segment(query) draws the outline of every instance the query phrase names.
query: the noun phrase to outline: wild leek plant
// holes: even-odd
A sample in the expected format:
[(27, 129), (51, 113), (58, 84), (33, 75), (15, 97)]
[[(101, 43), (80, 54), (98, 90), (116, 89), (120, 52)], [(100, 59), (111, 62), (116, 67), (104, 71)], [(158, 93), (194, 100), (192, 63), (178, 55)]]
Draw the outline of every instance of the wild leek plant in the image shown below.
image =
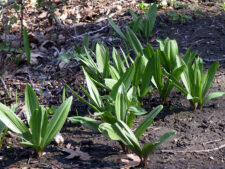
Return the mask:
[(96, 120), (92, 118), (86, 117), (76, 116), (69, 118), (72, 122), (78, 122), (82, 124), (86, 127), (95, 131), (97, 131), (101, 133), (106, 137), (108, 138), (119, 142), (124, 152), (128, 152), (128, 150), (132, 151), (134, 153), (139, 156), (141, 160), (140, 165), (142, 167), (147, 167), (148, 163), (148, 158), (151, 153), (156, 149), (164, 142), (177, 132), (173, 130), (169, 131), (162, 136), (157, 142), (153, 143), (148, 143), (143, 146), (143, 148), (141, 148), (140, 143), (139, 145), (138, 139), (146, 130), (153, 122), (154, 119), (161, 110), (162, 110), (163, 106), (160, 105), (150, 112), (145, 118), (139, 125), (136, 129), (134, 133), (132, 131), (129, 122), (127, 124), (124, 119), (126, 119), (132, 123), (134, 122), (132, 122), (134, 118), (133, 116), (127, 116), (128, 114), (122, 112), (128, 112), (123, 108), (125, 108), (124, 103), (119, 101), (119, 97), (118, 95), (117, 105), (114, 116), (112, 114), (106, 113), (102, 113), (101, 117), (102, 117), (103, 121)]
[[(139, 103), (137, 99), (136, 91), (134, 88), (130, 88), (130, 85), (132, 81), (133, 77), (129, 77), (134, 75), (134, 73), (132, 73), (132, 69), (129, 69), (123, 77), (123, 79), (120, 79), (117, 83), (113, 85), (112, 89), (109, 95), (107, 95), (101, 96), (96, 86), (93, 81), (90, 77), (88, 73), (84, 70), (85, 75), (88, 89), (88, 91), (82, 87), (81, 87), (84, 92), (90, 101), (91, 102), (89, 102), (82, 97), (73, 90), (67, 85), (66, 86), (68, 89), (82, 101), (84, 102), (95, 111), (94, 115), (99, 116), (101, 117), (103, 121), (107, 122), (111, 122), (117, 120), (115, 119), (121, 120), (128, 124), (131, 128), (133, 120), (133, 118), (137, 115), (141, 115), (146, 113), (145, 109), (140, 108)], [(84, 118), (82, 117), (77, 117), (77, 116), (73, 118)]]
[[(145, 14), (144, 16), (144, 20), (141, 19), (141, 17), (134, 13), (134, 11), (130, 9), (129, 11), (133, 18), (133, 22), (132, 20), (129, 24), (129, 26), (132, 31), (133, 32), (141, 37), (142, 37), (142, 34), (146, 40), (147, 39), (152, 35), (152, 31), (154, 27), (156, 19), (157, 13), (157, 8), (156, 4), (153, 4)], [(108, 17), (108, 19), (109, 23), (112, 27), (117, 33), (124, 41), (127, 44), (129, 44), (129, 42), (127, 38), (124, 34), (114, 22)], [(129, 34), (128, 30), (127, 32), (126, 30), (126, 34)]]
[(196, 58), (193, 64), (192, 63), (196, 54), (195, 53), (191, 53), (189, 49), (183, 58), (179, 57), (177, 57), (177, 59), (178, 65), (185, 66), (184, 72), (182, 73), (181, 78), (183, 83), (185, 87), (185, 89), (180, 85), (176, 82), (176, 87), (182, 91), (187, 97), (187, 99), (191, 101), (190, 102), (194, 110), (196, 110), (199, 105), (200, 109), (202, 109), (205, 104), (211, 99), (223, 96), (225, 92), (214, 92), (210, 94), (208, 94), (208, 92), (211, 86), (217, 69), (219, 65), (219, 63), (217, 62), (213, 63), (205, 73), (206, 74), (203, 73), (204, 69), (204, 66), (203, 61), (200, 57)]
[[(122, 121), (119, 121), (116, 123), (112, 125), (113, 132), (115, 132), (115, 133), (121, 142), (130, 150), (138, 156), (139, 156), (140, 160), (140, 162), (139, 166), (142, 167), (148, 167), (148, 161), (149, 155), (150, 155), (162, 144), (175, 134), (176, 134), (176, 131), (175, 130), (171, 130), (167, 132), (162, 136), (161, 136), (157, 142), (150, 142), (146, 144), (141, 148), (140, 143), (139, 145), (138, 139), (148, 127), (149, 125), (143, 122), (148, 122), (149, 119), (145, 120), (144, 120), (135, 131), (133, 134), (132, 130)], [(108, 131), (111, 129), (109, 128), (103, 128), (103, 130)]]
[(148, 65), (150, 70), (149, 77), (153, 77), (152, 81), (154, 85), (157, 89), (162, 100), (163, 105), (164, 104), (174, 86), (170, 79), (168, 78), (164, 80), (163, 71), (162, 67), (163, 68), (177, 80), (179, 79), (184, 68), (183, 66), (179, 67), (177, 66), (176, 61), (176, 56), (178, 53), (178, 48), (176, 42), (172, 40), (168, 40), (164, 41), (160, 41), (160, 49), (156, 49), (154, 52), (154, 49), (149, 45), (148, 44), (144, 50), (144, 54), (149, 58)]
[(126, 27), (126, 31), (124, 34), (117, 25), (108, 17), (108, 19), (109, 23), (112, 27), (122, 39), (125, 43), (125, 46), (127, 50), (127, 53), (129, 53), (129, 51), (128, 47), (132, 47), (131, 48), (134, 52), (136, 56), (139, 56), (143, 54), (143, 47), (136, 35), (132, 29), (128, 27)]
[(70, 109), (72, 102), (72, 96), (66, 100), (56, 109), (52, 118), (48, 121), (48, 110), (39, 104), (37, 97), (31, 86), (27, 84), (25, 91), (25, 97), (26, 117), (29, 128), (25, 125), (23, 121), (16, 115), (14, 113), (11, 109), (4, 105), (5, 104), (0, 103), (0, 119), (8, 128), (14, 132), (24, 140), (21, 144), (31, 147), (34, 149), (38, 156), (41, 156), (44, 149), (52, 140), (61, 129), (66, 119)]
[(134, 20), (129, 23), (130, 27), (135, 33), (139, 35), (139, 37), (143, 37), (141, 36), (144, 35), (144, 38), (147, 39), (152, 35), (152, 31), (154, 27), (156, 19), (157, 13), (157, 8), (156, 4), (153, 4), (145, 14), (143, 19), (142, 21), (141, 16), (138, 16), (133, 10), (129, 9), (129, 11), (133, 18), (133, 19)]
[[(148, 59), (140, 52), (140, 55), (133, 60), (130, 56), (126, 56), (122, 50), (122, 57), (115, 48), (113, 48), (112, 55), (112, 59), (110, 59), (109, 50), (104, 47), (101, 43), (97, 43), (95, 55), (91, 52), (96, 58), (96, 62), (92, 59), (92, 55), (85, 48), (86, 54), (84, 55), (79, 55), (78, 58), (81, 62), (84, 68), (83, 69), (90, 77), (90, 78), (95, 84), (99, 88), (103, 89), (106, 93), (115, 90), (114, 85), (117, 84), (117, 88), (122, 82), (129, 88), (132, 80), (133, 88), (137, 93), (139, 101), (149, 92), (151, 88), (150, 84), (151, 80), (151, 76), (148, 76), (151, 67), (146, 68), (147, 63)], [(140, 45), (140, 49), (134, 49), (138, 53), (143, 49)], [(132, 38), (134, 37), (132, 33)], [(126, 79), (130, 79), (127, 81)], [(135, 40), (132, 41), (135, 42)], [(112, 60), (112, 62), (109, 61)]]

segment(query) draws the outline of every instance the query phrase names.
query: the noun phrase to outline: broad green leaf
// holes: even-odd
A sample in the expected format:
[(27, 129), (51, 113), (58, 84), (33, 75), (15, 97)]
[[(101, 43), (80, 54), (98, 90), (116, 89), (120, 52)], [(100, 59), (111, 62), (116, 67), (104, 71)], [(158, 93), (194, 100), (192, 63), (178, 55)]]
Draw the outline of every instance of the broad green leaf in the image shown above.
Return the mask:
[(118, 140), (116, 141), (120, 140), (120, 138), (116, 133), (112, 127), (112, 124), (108, 123), (103, 123), (99, 125), (99, 130), (104, 136), (113, 140)]
[(6, 106), (1, 103), (0, 104), (0, 118), (3, 123), (11, 130), (25, 139), (29, 141), (30, 139), (31, 141), (31, 135), (28, 129), (25, 124), (24, 124), (22, 120), (21, 120), (15, 115), (13, 111)]
[(205, 105), (209, 100), (219, 97), (223, 97), (221, 96), (225, 95), (225, 92), (214, 92), (212, 93), (211, 93), (203, 99), (202, 105), (199, 106), (201, 106)]
[(148, 93), (150, 86), (150, 85), (152, 78), (153, 73), (150, 61), (148, 61), (148, 62), (145, 69), (144, 73), (142, 77), (142, 81), (140, 89), (140, 97), (142, 97), (142, 98)]
[(164, 106), (160, 105), (158, 106), (147, 115), (135, 131), (134, 133), (137, 138), (139, 138), (146, 130), (152, 123), (154, 119), (163, 108), (163, 107)]
[(105, 78), (104, 81), (105, 79), (105, 85), (110, 88), (111, 91), (113, 87), (118, 81), (118, 80), (113, 79), (109, 79)]
[(132, 112), (136, 115), (143, 115), (147, 113), (148, 112), (144, 109), (140, 107), (136, 106), (129, 106), (127, 110), (128, 111)]
[(83, 72), (84, 72), (87, 84), (88, 89), (90, 94), (96, 105), (98, 105), (98, 107), (103, 108), (104, 106), (103, 101), (102, 103), (101, 97), (98, 91), (98, 90), (95, 85), (92, 81), (89, 75), (83, 67)]
[(125, 89), (126, 93), (128, 89), (129, 89), (134, 76), (135, 70), (135, 68), (133, 64), (132, 66), (127, 69), (127, 70), (121, 77), (118, 81), (113, 87), (111, 92), (111, 96), (114, 100), (115, 99), (118, 89), (122, 83), (123, 83), (125, 87)]
[(170, 138), (175, 134), (176, 134), (176, 131), (175, 130), (171, 130), (169, 131), (162, 136), (160, 138), (158, 142), (154, 143), (149, 143), (145, 145), (144, 146), (142, 149), (142, 156), (145, 158), (143, 159), (147, 159), (150, 154), (154, 152), (153, 151), (157, 149), (159, 146)]
[(120, 74), (122, 73), (123, 74), (126, 70), (123, 62), (120, 56), (115, 48), (114, 47), (112, 53), (113, 63), (117, 70)]
[(50, 121), (48, 127), (47, 132), (44, 137), (42, 142), (42, 146), (40, 147), (46, 147), (52, 140), (59, 131), (60, 131), (64, 124), (69, 113), (72, 102), (73, 97), (71, 96), (64, 102), (60, 105), (60, 106), (56, 111)]
[(153, 4), (149, 9), (147, 13), (147, 15), (145, 15), (144, 23), (143, 27), (144, 25), (144, 32), (145, 38), (149, 38), (151, 36), (152, 32), (153, 29), (155, 24), (157, 13), (157, 8), (156, 4)]
[(168, 40), (168, 41), (165, 46), (165, 51), (169, 58), (169, 70), (166, 70), (171, 72), (177, 67), (176, 60), (176, 56), (179, 54), (178, 47), (176, 40)]
[(203, 84), (202, 83), (203, 87), (202, 89), (203, 91), (202, 93), (203, 97), (204, 97), (208, 91), (212, 83), (217, 69), (219, 65), (219, 62), (216, 62), (212, 64), (207, 71), (204, 78), (204, 81), (202, 82)]
[(99, 132), (99, 126), (101, 123), (100, 121), (87, 117), (77, 116), (73, 116), (75, 117), (69, 117), (68, 119), (73, 122), (76, 123), (80, 123), (85, 126), (85, 127), (93, 130), (97, 132)]
[(30, 55), (30, 45), (27, 31), (26, 27), (24, 27), (23, 34), (24, 49), (24, 50), (26, 54), (28, 64), (29, 62), (30, 64), (30, 58), (31, 60)]
[(35, 110), (39, 109), (39, 103), (36, 95), (34, 91), (30, 85), (28, 84), (26, 85), (25, 94), (25, 101), (26, 113), (26, 117), (29, 124), (32, 129), (32, 124), (30, 124), (30, 118), (32, 114)]
[(125, 91), (125, 87), (123, 83), (122, 83), (118, 90), (115, 101), (115, 113), (117, 120), (120, 120), (125, 121), (126, 119), (125, 120), (126, 116), (127, 104), (127, 99)]
[(117, 135), (119, 136), (121, 141), (132, 151), (139, 156), (141, 156), (141, 148), (137, 139), (129, 127), (122, 121), (119, 121), (112, 126)]
[[(167, 79), (167, 80), (162, 90), (162, 95), (160, 97), (164, 100), (166, 100), (174, 86), (173, 83), (169, 82), (171, 81)], [(174, 78), (178, 81), (184, 69), (184, 66), (182, 66), (180, 67), (175, 69), (171, 74), (172, 77), (173, 75), (173, 79)]]
[(119, 80), (121, 75), (123, 74), (119, 74), (119, 72), (115, 69), (117, 68), (112, 67), (114, 66), (109, 65), (109, 69), (110, 77), (111, 75), (112, 79)]
[(133, 85), (136, 87), (138, 87), (139, 84), (142, 78), (143, 73), (145, 68), (145, 60), (144, 56), (138, 56), (140, 57), (136, 57), (134, 64), (135, 64), (135, 73), (133, 81)]
[(130, 47), (133, 49), (136, 56), (141, 56), (143, 53), (143, 49), (142, 45), (133, 31), (128, 27), (126, 27), (126, 34)]

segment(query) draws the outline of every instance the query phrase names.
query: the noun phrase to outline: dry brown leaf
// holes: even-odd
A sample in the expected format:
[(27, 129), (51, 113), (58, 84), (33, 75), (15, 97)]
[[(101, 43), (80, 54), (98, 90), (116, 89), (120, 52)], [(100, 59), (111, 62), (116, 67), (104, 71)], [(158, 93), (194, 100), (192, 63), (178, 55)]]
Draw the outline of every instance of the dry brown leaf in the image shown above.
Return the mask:
[(82, 160), (90, 160), (91, 158), (89, 154), (84, 152), (80, 151), (80, 147), (76, 147), (76, 150), (75, 151), (71, 149), (66, 148), (62, 148), (62, 151), (69, 153), (70, 155), (65, 158), (67, 159), (74, 159), (72, 158), (78, 157)]

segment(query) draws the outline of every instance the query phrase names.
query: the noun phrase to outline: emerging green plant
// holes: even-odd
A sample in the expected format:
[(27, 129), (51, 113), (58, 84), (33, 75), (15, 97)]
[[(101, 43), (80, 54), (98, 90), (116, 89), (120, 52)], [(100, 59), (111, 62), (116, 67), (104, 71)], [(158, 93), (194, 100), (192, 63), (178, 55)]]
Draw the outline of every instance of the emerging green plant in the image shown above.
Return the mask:
[(145, 56), (148, 56), (149, 62), (148, 60), (148, 65), (150, 68), (150, 72), (148, 75), (153, 77), (152, 81), (154, 85), (157, 89), (164, 105), (165, 102), (174, 86), (174, 85), (169, 78), (168, 78), (164, 80), (163, 71), (165, 69), (167, 73), (172, 75), (178, 81), (180, 77), (182, 72), (183, 72), (184, 66), (180, 66), (179, 68), (176, 62), (176, 57), (178, 54), (178, 48), (177, 44), (175, 40), (171, 40), (167, 38), (167, 39), (163, 41), (159, 40), (158, 41), (160, 45), (160, 48), (155, 50), (149, 45), (148, 44), (144, 50)]
[(225, 2), (221, 3), (220, 4), (221, 8), (225, 11)]
[[(88, 117), (76, 116), (69, 118), (72, 122), (78, 122), (82, 124), (86, 127), (93, 130), (101, 133), (108, 138), (119, 142), (124, 152), (128, 152), (130, 149), (134, 153), (138, 155), (141, 159), (140, 166), (145, 167), (148, 165), (148, 156), (164, 142), (177, 132), (173, 130), (168, 132), (161, 137), (158, 142), (145, 144), (143, 148), (141, 148), (138, 139), (153, 122), (154, 119), (161, 110), (162, 110), (163, 106), (159, 106), (149, 113), (136, 129), (134, 134), (131, 129), (132, 125), (135, 115), (141, 115), (147, 113), (141, 109), (138, 109), (133, 106), (127, 107), (125, 99), (126, 95), (124, 95), (124, 86), (122, 85), (119, 89), (116, 97), (115, 104), (115, 108), (113, 113), (105, 112), (95, 113), (95, 115), (100, 115), (102, 121), (97, 120)], [(135, 112), (132, 115), (131, 112), (133, 111)]]
[[(132, 45), (134, 50), (138, 55), (134, 61), (130, 56), (126, 56), (121, 49), (122, 57), (114, 47), (111, 55), (112, 59), (111, 60), (109, 54), (109, 50), (104, 47), (101, 43), (97, 43), (95, 55), (92, 51), (88, 52), (86, 48), (84, 48), (86, 54), (80, 54), (77, 58), (82, 64), (84, 67), (84, 69), (89, 75), (98, 88), (100, 88), (107, 93), (112, 91), (115, 84), (123, 82), (125, 84), (129, 84), (125, 81), (128, 77), (132, 82), (134, 89), (137, 93), (138, 97), (140, 101), (151, 89), (150, 83), (151, 81), (151, 77), (145, 75), (149, 74), (150, 67), (146, 68), (147, 63), (147, 59), (142, 53), (143, 48), (140, 43), (133, 33), (128, 35), (128, 39), (134, 39), (130, 44)], [(92, 57), (93, 55), (96, 59), (96, 63)], [(112, 62), (108, 61), (112, 60)]]
[(189, 20), (190, 20), (193, 18), (189, 15), (187, 15), (183, 13), (179, 13), (173, 11), (169, 12), (166, 14), (168, 15), (170, 20), (173, 24), (178, 23), (179, 20), (181, 24), (182, 24), (188, 21)]
[(142, 0), (141, 2), (137, 4), (137, 7), (144, 10), (145, 11), (152, 5), (150, 3), (146, 3)]
[(180, 20), (182, 24), (188, 21), (188, 20), (192, 20), (192, 17), (189, 15), (183, 14), (185, 13), (181, 13), (179, 14), (180, 16)]
[[(144, 132), (147, 129), (150, 124), (150, 118), (147, 117), (147, 119), (143, 120), (134, 133), (132, 131), (124, 122), (120, 121), (112, 125), (113, 132), (117, 133), (115, 138), (118, 137), (121, 142), (126, 146), (127, 146), (129, 150), (130, 150), (134, 153), (139, 156), (140, 160), (141, 160), (139, 166), (142, 167), (148, 167), (148, 161), (149, 155), (150, 155), (163, 143), (169, 139), (169, 138), (175, 134), (176, 134), (176, 131), (175, 130), (171, 130), (165, 133), (164, 135), (160, 137), (158, 141), (154, 143), (150, 142), (146, 144), (141, 148), (140, 143), (139, 145), (138, 139)], [(103, 130), (104, 130), (111, 133), (110, 128), (104, 128), (104, 126), (103, 125)], [(152, 116), (156, 115), (158, 114), (154, 114), (154, 112), (152, 112), (147, 116)], [(153, 122), (154, 117), (152, 117), (151, 121), (152, 120)]]
[(13, 110), (4, 105), (5, 104), (0, 103), (0, 119), (8, 128), (14, 132), (24, 140), (21, 144), (32, 147), (39, 156), (41, 156), (44, 149), (52, 140), (55, 136), (61, 129), (66, 119), (70, 109), (72, 102), (72, 97), (69, 98), (64, 102), (56, 109), (52, 118), (48, 121), (48, 110), (42, 106), (40, 106), (36, 95), (31, 86), (27, 84), (25, 91), (26, 118), (30, 128), (28, 129), (24, 122), (15, 115)]
[(216, 92), (209, 94), (207, 94), (209, 89), (210, 89), (212, 83), (217, 69), (219, 65), (219, 63), (217, 62), (213, 63), (206, 72), (205, 74), (203, 73), (204, 69), (204, 66), (203, 61), (200, 57), (196, 58), (193, 64), (192, 63), (195, 57), (196, 53), (191, 53), (189, 49), (183, 58), (179, 57), (177, 57), (177, 59), (178, 65), (182, 65), (185, 66), (184, 72), (182, 73), (181, 78), (183, 83), (186, 89), (182, 89), (182, 86), (178, 85), (178, 89), (180, 89), (186, 95), (188, 100), (190, 100), (192, 106), (195, 111), (198, 106), (202, 109), (203, 105), (208, 101), (214, 98), (220, 97), (224, 95), (225, 93), (225, 92)]
[(142, 21), (141, 16), (138, 16), (133, 10), (129, 9), (129, 11), (133, 18), (133, 22), (132, 20), (129, 24), (131, 29), (137, 34), (138, 34), (141, 38), (143, 34), (144, 36), (144, 38), (147, 39), (152, 35), (152, 31), (154, 27), (156, 19), (157, 13), (157, 8), (156, 4), (153, 4), (145, 14), (143, 19)]
[(168, 12), (167, 15), (169, 16), (169, 20), (174, 24), (178, 22), (179, 20), (179, 14), (178, 16), (177, 12), (171, 11), (172, 12)]

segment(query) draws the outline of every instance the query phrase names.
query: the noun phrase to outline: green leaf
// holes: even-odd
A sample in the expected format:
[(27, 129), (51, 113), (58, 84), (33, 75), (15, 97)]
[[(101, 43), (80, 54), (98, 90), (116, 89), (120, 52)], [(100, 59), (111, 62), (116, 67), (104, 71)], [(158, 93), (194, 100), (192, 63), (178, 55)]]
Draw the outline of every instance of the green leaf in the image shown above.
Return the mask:
[(128, 27), (126, 27), (126, 34), (130, 47), (135, 51), (133, 52), (137, 55), (135, 56), (141, 56), (143, 53), (143, 49), (142, 45), (133, 31)]
[(140, 57), (136, 57), (134, 64), (135, 64), (135, 73), (133, 81), (133, 85), (136, 87), (138, 87), (139, 84), (142, 78), (143, 73), (145, 68), (145, 60), (144, 56), (138, 56)]
[(162, 136), (160, 138), (158, 142), (154, 143), (149, 143), (145, 145), (144, 146), (142, 149), (142, 156), (145, 158), (143, 159), (147, 159), (150, 154), (154, 152), (154, 150), (156, 150), (159, 146), (170, 138), (175, 134), (176, 134), (176, 131), (175, 130), (171, 130), (169, 131)]
[(32, 124), (30, 124), (30, 118), (32, 115), (32, 114), (35, 110), (39, 109), (39, 103), (36, 95), (34, 91), (30, 85), (28, 84), (26, 85), (25, 94), (25, 101), (26, 113), (26, 117), (29, 124), (32, 129)]
[(110, 65), (109, 66), (109, 72), (112, 79), (119, 80), (120, 79), (120, 75), (118, 71), (117, 72), (116, 68)]
[(80, 123), (85, 126), (85, 127), (93, 130), (97, 132), (99, 132), (99, 126), (101, 123), (100, 121), (87, 117), (77, 116), (73, 116), (75, 117), (69, 117), (68, 119), (73, 122), (76, 123)]
[(112, 124), (108, 123), (103, 123), (99, 125), (99, 130), (104, 136), (113, 140), (118, 140), (116, 141), (120, 140), (120, 138), (116, 133), (112, 127)]
[(211, 93), (203, 99), (202, 105), (199, 106), (201, 106), (205, 105), (209, 100), (219, 97), (223, 97), (221, 96), (225, 95), (225, 92), (213, 92), (215, 93)]
[(111, 91), (113, 87), (118, 81), (118, 80), (113, 79), (109, 79), (105, 78), (104, 81), (105, 79), (105, 85), (110, 88)]
[(24, 27), (23, 35), (24, 49), (25, 52), (27, 57), (27, 62), (30, 63), (30, 47), (28, 35), (26, 27)]
[(13, 111), (6, 106), (1, 103), (0, 104), (0, 118), (3, 123), (11, 130), (22, 137), (27, 140), (31, 140), (31, 135), (28, 129), (24, 123), (23, 122), (23, 121), (18, 118), (13, 112)]
[(140, 97), (142, 97), (142, 98), (148, 93), (150, 86), (151, 81), (152, 79), (153, 73), (150, 61), (148, 61), (148, 62), (145, 69), (144, 73), (142, 77), (142, 81), (140, 89)]
[(30, 120), (32, 124), (32, 143), (35, 145), (39, 146), (43, 137), (44, 137), (47, 131), (48, 125), (48, 115), (46, 109), (44, 107), (40, 106), (39, 109), (35, 110), (32, 115)]
[(123, 83), (125, 87), (125, 89), (126, 93), (128, 89), (129, 89), (134, 76), (135, 70), (134, 64), (133, 66), (132, 66), (129, 68), (127, 70), (121, 77), (118, 81), (113, 87), (111, 92), (111, 96), (114, 100), (116, 97), (118, 89), (122, 83)]
[(132, 151), (139, 156), (141, 156), (141, 148), (137, 139), (129, 127), (122, 121), (119, 121), (112, 126), (117, 135), (119, 136), (121, 141)]
[(83, 67), (83, 72), (84, 72), (87, 84), (88, 89), (91, 96), (95, 103), (99, 108), (103, 108), (104, 106), (103, 102), (102, 101), (101, 97), (98, 91), (98, 90), (95, 85), (92, 81), (89, 75)]
[(60, 131), (64, 124), (69, 113), (72, 102), (73, 97), (71, 96), (64, 102), (60, 105), (60, 106), (56, 111), (50, 121), (48, 126), (46, 135), (44, 137), (42, 142), (42, 146), (43, 148), (47, 146), (52, 140), (59, 131)]
[(121, 74), (123, 74), (126, 70), (123, 62), (120, 56), (115, 48), (114, 47), (112, 53), (113, 63), (117, 71)]
[(125, 42), (127, 42), (127, 38), (126, 37), (116, 24), (107, 16), (107, 20), (108, 18), (109, 23), (112, 27), (119, 35)]
[(152, 32), (153, 29), (155, 24), (157, 13), (157, 8), (156, 4), (153, 4), (149, 9), (146, 15), (145, 14), (145, 18), (143, 22), (144, 23), (143, 27), (144, 25), (144, 32), (145, 38), (149, 38), (151, 36)]
[(103, 74), (105, 69), (105, 64), (107, 60), (108, 62), (107, 56), (107, 52), (104, 47), (101, 43), (97, 43), (96, 48), (96, 59), (98, 67), (98, 71)]
[(126, 116), (127, 104), (127, 99), (125, 91), (125, 87), (123, 83), (122, 83), (118, 90), (115, 101), (115, 112), (117, 120), (120, 120), (125, 121), (126, 119), (125, 120)]
[(69, 85), (65, 84), (65, 85), (72, 93), (73, 94), (77, 97), (82, 101), (88, 105), (90, 107), (97, 112), (101, 112), (100, 111), (97, 107), (92, 104), (91, 104), (82, 97), (71, 88), (70, 87)]
[(154, 119), (163, 108), (163, 107), (164, 106), (160, 105), (158, 106), (147, 115), (135, 131), (134, 133), (137, 138), (139, 138), (145, 131), (153, 122)]
[(219, 62), (216, 62), (212, 64), (207, 71), (204, 77), (204, 81), (202, 82), (203, 84), (202, 83), (203, 87), (202, 90), (203, 92), (202, 91), (203, 98), (205, 96), (209, 89), (212, 83), (217, 69), (219, 65)]
[(136, 106), (129, 106), (127, 110), (128, 111), (132, 112), (136, 115), (143, 115), (147, 113), (148, 112), (144, 109), (140, 107)]

